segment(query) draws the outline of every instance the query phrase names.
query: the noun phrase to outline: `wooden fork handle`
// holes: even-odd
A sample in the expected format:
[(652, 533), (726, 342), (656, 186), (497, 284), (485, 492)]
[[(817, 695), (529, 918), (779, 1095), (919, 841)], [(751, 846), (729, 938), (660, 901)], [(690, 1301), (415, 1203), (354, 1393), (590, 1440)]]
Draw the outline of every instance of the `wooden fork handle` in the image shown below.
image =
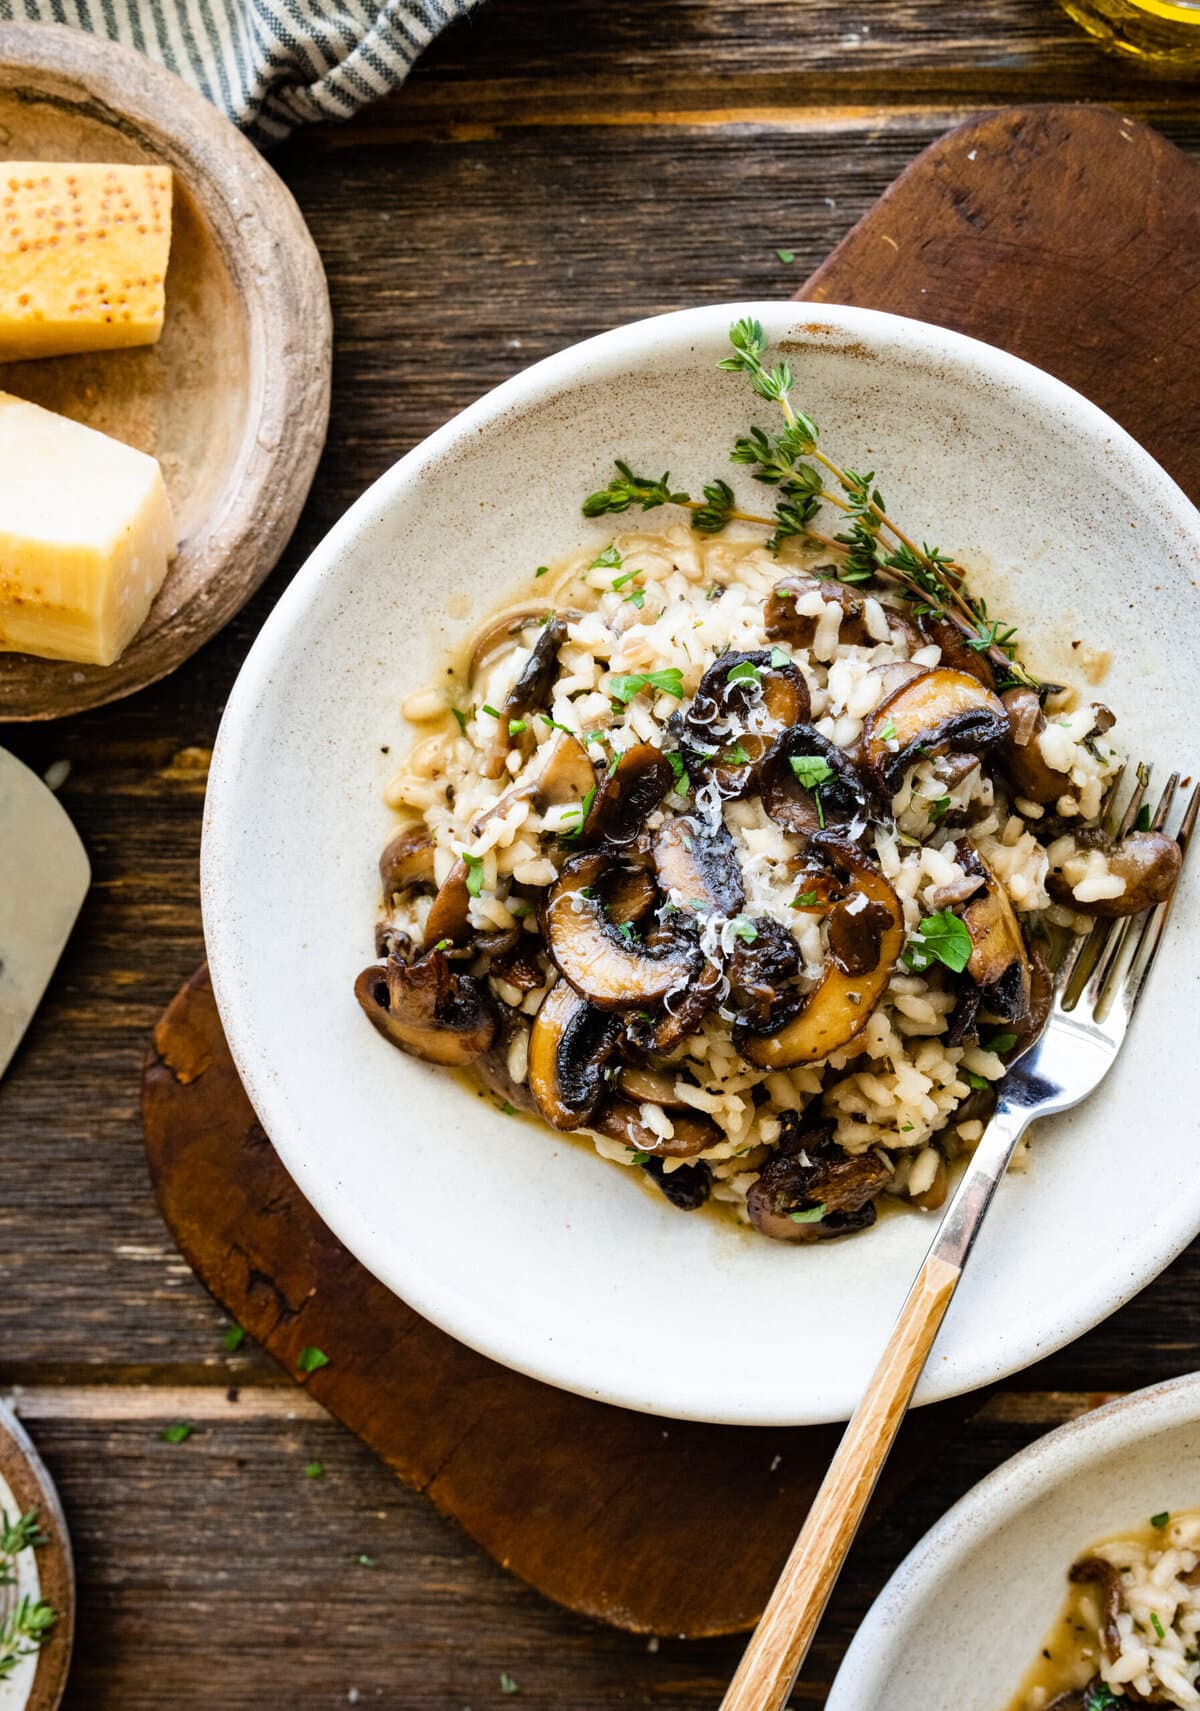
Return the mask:
[(871, 1382), (852, 1418), (722, 1704), (722, 1711), (782, 1711), (837, 1579), (961, 1275), (961, 1268), (933, 1252), (928, 1256), (910, 1292)]

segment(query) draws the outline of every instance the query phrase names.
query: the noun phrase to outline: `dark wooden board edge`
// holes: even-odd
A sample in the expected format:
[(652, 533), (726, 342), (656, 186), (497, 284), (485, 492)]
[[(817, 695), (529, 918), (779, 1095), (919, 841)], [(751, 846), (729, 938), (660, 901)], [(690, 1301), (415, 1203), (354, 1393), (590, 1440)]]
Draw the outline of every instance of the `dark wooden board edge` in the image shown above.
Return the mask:
[[(951, 328), (1003, 348), (1068, 383), (1110, 414), (1157, 459), (1191, 497), (1200, 497), (1200, 425), (1195, 378), (1200, 371), (1200, 165), (1148, 126), (1114, 110), (1080, 104), (1005, 108), (958, 125), (923, 151), (798, 290), (799, 299), (881, 309)], [(1003, 198), (991, 194), (999, 178), (1006, 184)]]
[[(444, 1335), (383, 1288), (335, 1239), (292, 1183), (258, 1123), (228, 1054), (206, 970), (201, 968), (168, 1006), (146, 1055), (142, 1107), (150, 1174), (164, 1217), (183, 1255), (223, 1308), (332, 1414), (371, 1447), (406, 1484), (426, 1495), (505, 1567), (560, 1605), (633, 1632), (700, 1637), (745, 1630), (760, 1612), (840, 1435), (841, 1427), (755, 1429), (663, 1420), (569, 1394), (507, 1370)], [(906, 1427), (877, 1498), (876, 1514), (904, 1489), (983, 1400), (982, 1393), (921, 1411)], [(296, 1360), (304, 1345), (325, 1350), (331, 1363), (305, 1379)]]
[(66, 1686), (73, 1645), (76, 1604), (74, 1565), (65, 1517), (54, 1484), (27, 1432), (14, 1414), (0, 1403), (0, 1471), (12, 1491), (20, 1514), (36, 1508), (47, 1543), (36, 1551), (41, 1594), (58, 1611), (58, 1619), (39, 1653), (31, 1692), (21, 1711), (56, 1711)]

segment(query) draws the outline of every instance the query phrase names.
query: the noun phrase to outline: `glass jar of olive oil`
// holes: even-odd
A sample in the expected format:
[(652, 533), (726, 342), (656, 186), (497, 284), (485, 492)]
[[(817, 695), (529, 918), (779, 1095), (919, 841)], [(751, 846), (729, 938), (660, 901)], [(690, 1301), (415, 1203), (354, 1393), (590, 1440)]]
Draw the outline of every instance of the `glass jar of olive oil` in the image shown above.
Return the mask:
[(1200, 69), (1200, 0), (1058, 0), (1064, 10), (1084, 28), (1107, 45), (1164, 72), (1192, 73)]

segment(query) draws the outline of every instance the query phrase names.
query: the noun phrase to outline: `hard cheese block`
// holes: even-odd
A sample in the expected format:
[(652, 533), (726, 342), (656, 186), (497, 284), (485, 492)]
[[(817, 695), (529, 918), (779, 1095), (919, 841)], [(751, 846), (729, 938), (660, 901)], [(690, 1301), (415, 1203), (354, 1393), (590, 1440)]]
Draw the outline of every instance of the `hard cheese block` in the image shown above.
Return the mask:
[(91, 429), (5, 393), (0, 393), (0, 649), (100, 665), (113, 664), (142, 623), (162, 582), (175, 545), (174, 524), (158, 461)]
[(172, 174), (166, 167), (0, 162), (0, 362), (155, 343), (161, 333), (164, 313), (164, 285), (171, 235)]

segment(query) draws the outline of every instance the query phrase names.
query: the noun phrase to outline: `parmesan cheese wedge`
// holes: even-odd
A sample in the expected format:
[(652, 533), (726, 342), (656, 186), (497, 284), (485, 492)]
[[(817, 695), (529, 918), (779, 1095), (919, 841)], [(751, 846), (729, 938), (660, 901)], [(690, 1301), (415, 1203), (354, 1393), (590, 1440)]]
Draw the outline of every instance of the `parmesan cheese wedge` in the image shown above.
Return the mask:
[(171, 237), (172, 175), (167, 167), (14, 162), (0, 162), (0, 362), (155, 343), (161, 333), (164, 315), (164, 283)]
[(161, 470), (155, 459), (94, 430), (5, 393), (0, 393), (0, 649), (98, 665), (112, 665), (142, 624), (164, 578), (175, 543), (174, 524)]

